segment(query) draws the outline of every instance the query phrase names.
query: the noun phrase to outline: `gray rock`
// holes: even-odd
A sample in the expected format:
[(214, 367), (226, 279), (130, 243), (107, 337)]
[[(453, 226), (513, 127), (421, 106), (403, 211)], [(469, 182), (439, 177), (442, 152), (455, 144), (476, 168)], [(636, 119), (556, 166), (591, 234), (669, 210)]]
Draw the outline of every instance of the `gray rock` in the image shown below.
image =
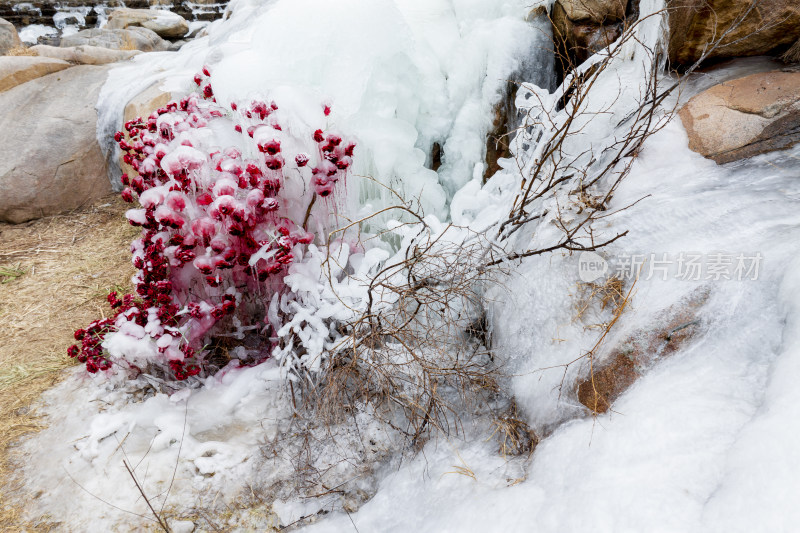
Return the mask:
[(118, 50), (138, 50), (146, 52), (153, 51), (164, 51), (169, 49), (169, 43), (150, 30), (140, 27), (133, 27), (125, 29), (114, 29), (98, 28), (80, 31), (75, 34), (61, 38), (61, 47), (68, 47), (84, 45), (95, 46)]
[(97, 114), (95, 106), (99, 92), (108, 75), (108, 67), (77, 66), (24, 83), (0, 94), (0, 169), (0, 221), (18, 223), (76, 208), (111, 192), (104, 156), (96, 139)]

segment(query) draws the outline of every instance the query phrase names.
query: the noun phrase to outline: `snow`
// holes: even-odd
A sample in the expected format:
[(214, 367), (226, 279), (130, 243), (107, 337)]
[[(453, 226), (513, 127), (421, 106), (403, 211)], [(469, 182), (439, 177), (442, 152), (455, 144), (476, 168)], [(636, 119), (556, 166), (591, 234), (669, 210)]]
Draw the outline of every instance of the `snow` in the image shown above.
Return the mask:
[[(500, 284), (486, 289), (495, 357), (504, 363), (522, 417), (543, 439), (530, 458), (500, 456), (489, 419), (465, 413), (464, 435), (433, 438), (416, 457), (400, 456), (397, 438), (362, 411), (353, 425), (334, 426), (338, 445), (324, 440), (325, 428), (312, 427), (311, 465), (326, 473), (327, 488), (347, 483), (347, 495), (300, 498), (286, 488), (298, 482), (297, 457), (304, 452), (283, 367), (275, 359), (255, 368), (229, 367), (197, 387), (156, 394), (144, 375), (131, 384), (76, 373), (44, 398), (49, 427), (24, 444), (26, 485), (44, 491), (34, 503), (37, 512), (56, 516), (68, 528), (110, 530), (136, 519), (96, 500), (96, 495), (125, 510), (147, 511), (121, 463), (126, 456), (159, 506), (171, 484), (167, 508), (190, 515), (191, 508), (236, 508), (227, 525), (238, 530), (259, 529), (317, 516), (303, 531), (470, 531), (619, 532), (791, 531), (799, 519), (800, 426), (792, 402), (800, 360), (800, 182), (797, 178), (800, 147), (721, 166), (690, 151), (685, 131), (676, 119), (648, 140), (596, 229), (606, 235), (630, 232), (600, 253), (610, 261), (632, 253), (760, 253), (763, 259), (757, 280), (682, 280), (641, 275), (625, 312), (595, 355), (597, 365), (620, 353), (629, 339), (653, 340), (676, 308), (696, 321), (695, 331), (674, 353), (650, 352), (641, 377), (604, 413), (592, 418), (578, 402), (572, 385), (588, 373), (585, 359), (569, 365), (597, 343), (599, 331), (575, 317), (578, 255), (549, 254), (514, 262)], [(483, 141), (504, 80), (516, 72), (529, 72), (516, 103), (532, 117), (555, 116), (543, 130), (560, 124), (548, 83), (551, 65), (538, 55), (530, 66), (518, 59), (543, 39), (524, 19), (529, 8), (523, 2), (346, 0), (336, 3), (307, 0), (279, 0), (264, 4), (237, 0), (230, 19), (209, 24), (209, 34), (172, 53), (146, 54), (115, 70), (100, 99), (100, 141), (118, 126), (120, 105), (153, 81), (178, 91), (204, 63), (209, 65), (217, 99), (225, 103), (264, 92), (280, 101), (301, 131), (308, 126), (303, 110), (329, 98), (333, 105), (331, 124), (358, 137), (357, 170), (420, 200), (434, 239), (442, 234), (445, 218), (478, 232), (493, 226), (507, 212), (523, 178), (512, 160), (485, 185), (481, 184)], [(304, 261), (294, 264), (286, 282), (299, 297), (272, 301), (271, 311), (294, 305), (296, 318), (282, 327), (307, 340), (303, 364), (313, 371), (321, 362), (328, 318), (360, 309), (366, 294), (362, 282), (408, 247), (417, 229), (382, 219), (372, 229), (395, 228), (395, 244), (354, 251), (342, 241), (333, 250), (332, 273), (326, 276), (323, 251), (312, 245)], [(649, 62), (633, 40), (597, 83), (581, 133), (563, 146), (566, 153), (581, 154), (590, 144), (597, 153), (614, 142), (618, 123), (636, 103)], [(534, 207), (547, 215), (505, 246), (540, 246), (556, 238), (552, 214), (574, 184), (570, 182)], [(389, 204), (382, 189), (361, 181), (343, 212), (360, 217)], [(767, 68), (760, 60), (746, 60), (688, 82), (681, 100), (724, 78)], [(521, 135), (514, 147), (525, 171), (543, 148)], [(639, 26), (640, 43), (657, 44), (664, 22), (655, 15)], [(424, 167), (433, 142), (443, 144), (446, 158), (438, 173)], [(659, 11), (660, 2), (641, 0), (642, 16)], [(447, 242), (465, 244), (468, 233), (448, 233)], [(378, 301), (389, 307), (389, 295), (378, 294)]]
[(58, 31), (56, 28), (39, 24), (27, 25), (19, 31), (20, 40), (24, 43), (31, 45), (38, 44), (39, 37), (50, 37), (58, 35)]

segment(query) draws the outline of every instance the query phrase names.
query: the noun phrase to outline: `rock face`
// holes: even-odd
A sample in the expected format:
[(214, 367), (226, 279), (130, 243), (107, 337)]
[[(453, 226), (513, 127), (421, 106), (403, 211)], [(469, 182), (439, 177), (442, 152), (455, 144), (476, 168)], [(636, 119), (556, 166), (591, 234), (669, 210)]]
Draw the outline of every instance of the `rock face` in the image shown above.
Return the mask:
[(800, 70), (786, 70), (754, 74), (714, 86), (695, 96), (680, 110), (679, 115), (689, 136), (689, 147), (694, 151), (721, 164), (771, 151), (788, 148), (800, 141)]
[(593, 53), (606, 47), (618, 38), (622, 34), (625, 19), (630, 17), (638, 4), (638, 0), (631, 0), (630, 5), (628, 0), (557, 0), (553, 5), (550, 16), (553, 23), (554, 36), (562, 57), (562, 70), (566, 70), (585, 61)]
[(100, 65), (122, 61), (129, 59), (142, 52), (138, 50), (114, 50), (97, 46), (83, 45), (71, 47), (57, 47), (45, 45), (35, 45), (30, 49), (41, 57), (53, 58), (76, 64)]
[[(689, 66), (699, 58), (706, 44), (732, 27), (734, 23), (753, 3), (749, 0), (670, 0), (668, 4), (670, 24), (669, 58), (673, 66)], [(764, 55), (781, 52), (800, 39), (800, 3), (796, 0), (758, 0), (750, 13), (724, 38), (719, 47), (710, 54), (708, 58), (719, 58)]]
[(133, 27), (144, 27), (167, 39), (177, 39), (186, 35), (189, 30), (188, 22), (181, 16), (165, 10), (156, 10), (121, 8), (113, 11), (110, 15), (106, 27), (110, 29), (123, 29)]
[(111, 189), (107, 176), (105, 159), (96, 139), (97, 114), (94, 106), (99, 92), (107, 76), (107, 67), (77, 66), (30, 81), (0, 94), (0, 169), (0, 221), (18, 223), (75, 208), (109, 193)]
[(63, 70), (71, 66), (70, 64), (65, 61), (43, 57), (31, 56), (0, 56), (0, 93), (28, 81), (56, 72)]
[(0, 55), (4, 55), (11, 49), (21, 45), (21, 42), (17, 32), (13, 25), (5, 19), (0, 18)]
[(117, 50), (138, 50), (146, 52), (155, 51), (166, 51), (169, 47), (169, 43), (150, 30), (142, 27), (133, 27), (126, 29), (94, 29), (84, 30), (62, 38), (61, 47), (70, 47), (84, 45), (94, 46)]

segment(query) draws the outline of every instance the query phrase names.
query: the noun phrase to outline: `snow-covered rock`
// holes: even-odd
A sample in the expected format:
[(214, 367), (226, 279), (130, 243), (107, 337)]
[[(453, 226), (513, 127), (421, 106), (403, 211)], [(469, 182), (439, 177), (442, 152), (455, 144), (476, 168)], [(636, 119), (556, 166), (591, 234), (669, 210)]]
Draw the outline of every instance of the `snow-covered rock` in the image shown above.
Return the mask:
[(111, 12), (106, 27), (110, 29), (124, 29), (134, 27), (144, 27), (156, 33), (163, 38), (179, 38), (185, 36), (189, 30), (189, 23), (181, 16), (166, 10), (153, 10), (141, 9), (119, 8)]
[(17, 223), (75, 208), (110, 192), (105, 160), (96, 139), (97, 114), (95, 108), (98, 93), (107, 76), (107, 67), (77, 66), (27, 82), (0, 94), (0, 180), (0, 220)]
[(0, 59), (0, 93), (26, 82), (54, 72), (58, 72), (71, 66), (70, 64), (63, 60), (44, 57), (30, 56), (2, 56)]

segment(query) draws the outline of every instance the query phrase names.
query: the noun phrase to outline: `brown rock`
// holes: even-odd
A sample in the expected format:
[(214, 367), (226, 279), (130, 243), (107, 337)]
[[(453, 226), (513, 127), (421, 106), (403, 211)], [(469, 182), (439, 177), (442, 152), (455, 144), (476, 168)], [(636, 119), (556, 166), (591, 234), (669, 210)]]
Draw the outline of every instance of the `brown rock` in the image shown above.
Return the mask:
[(775, 150), (785, 149), (800, 141), (800, 71), (773, 71), (765, 73), (758, 73), (716, 85), (695, 96), (680, 110), (679, 115), (688, 134), (690, 149), (721, 164)]
[(11, 23), (0, 17), (0, 55), (5, 55), (8, 51), (21, 45), (21, 41), (15, 28)]
[(717, 58), (765, 55), (784, 50), (800, 38), (800, 3), (796, 0), (758, 0), (750, 13), (734, 28), (735, 22), (752, 4), (751, 0), (668, 0), (670, 33), (669, 56), (673, 66), (689, 66), (700, 58), (705, 45), (729, 30), (717, 49), (710, 53), (709, 58)]
[(70, 47), (58, 47), (46, 45), (36, 45), (31, 48), (37, 55), (50, 58), (55, 58), (75, 64), (100, 65), (127, 60), (143, 52), (137, 50), (115, 50), (98, 46), (82, 45)]
[(0, 93), (28, 81), (41, 77), (45, 75), (65, 69), (72, 65), (64, 61), (44, 57), (30, 56), (0, 56)]
[(17, 223), (73, 209), (110, 193), (111, 189), (107, 174), (106, 161), (96, 138), (97, 115), (95, 106), (99, 92), (107, 77), (108, 68), (92, 66), (76, 66), (63, 71), (47, 75), (0, 93), (0, 168), (0, 220)]

